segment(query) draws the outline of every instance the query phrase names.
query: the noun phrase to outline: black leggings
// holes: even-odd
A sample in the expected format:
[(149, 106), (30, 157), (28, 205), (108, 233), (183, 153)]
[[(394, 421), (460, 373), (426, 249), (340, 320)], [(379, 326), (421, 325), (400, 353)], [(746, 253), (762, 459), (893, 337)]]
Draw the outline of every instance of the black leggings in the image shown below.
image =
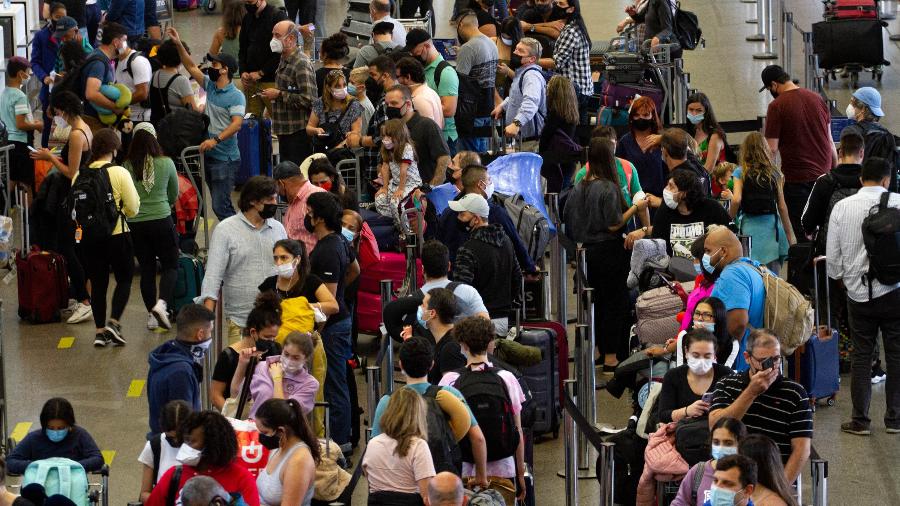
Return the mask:
[[(141, 295), (145, 306), (148, 311), (155, 305), (158, 299), (163, 299), (171, 308), (176, 278), (177, 263), (179, 256), (179, 251), (177, 243), (177, 234), (171, 216), (155, 220), (138, 222), (129, 222), (134, 248), (134, 252), (139, 264), (141, 277), (140, 284)], [(161, 266), (158, 295), (156, 283), (157, 258)]]
[(112, 297), (112, 308), (110, 314), (110, 318), (118, 321), (125, 309), (129, 298), (134, 268), (134, 259), (131, 234), (127, 232), (111, 236), (108, 240), (92, 243), (82, 243), (77, 245), (79, 255), (91, 284), (91, 302), (94, 321), (97, 329), (103, 329), (106, 323), (106, 299), (110, 268), (117, 282)]
[[(297, 17), (299, 13), (299, 24), (304, 25), (314, 23), (316, 11), (316, 0), (285, 0), (285, 6), (288, 15), (288, 19), (293, 22), (297, 22)], [(317, 27), (317, 31), (324, 30), (324, 27), (320, 28)]]
[(588, 245), (585, 245), (588, 283), (593, 288), (594, 300), (595, 334), (596, 344), (601, 357), (605, 354), (615, 354), (620, 361), (628, 358), (628, 330), (630, 325), (629, 296), (626, 284), (629, 267), (630, 252), (624, 248), (624, 241), (620, 237)]

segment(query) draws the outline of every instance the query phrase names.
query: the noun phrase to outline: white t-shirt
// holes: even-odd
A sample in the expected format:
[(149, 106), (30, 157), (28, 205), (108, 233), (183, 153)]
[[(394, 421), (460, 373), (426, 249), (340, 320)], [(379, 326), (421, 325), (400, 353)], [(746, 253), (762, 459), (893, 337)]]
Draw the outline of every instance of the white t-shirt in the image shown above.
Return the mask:
[[(123, 60), (116, 62), (115, 78), (116, 82), (124, 84), (134, 93), (137, 85), (144, 84), (149, 84), (153, 72), (150, 63), (147, 58), (142, 55), (132, 52)], [(131, 117), (132, 121), (149, 121), (150, 117), (150, 113), (149, 109), (144, 109), (138, 101), (130, 105)], [(131, 72), (128, 71), (128, 61), (131, 60), (130, 68)]]
[[(158, 473), (156, 480), (158, 481), (168, 469), (178, 464), (175, 458), (178, 452), (179, 448), (170, 446), (165, 438), (165, 434), (161, 434), (157, 436), (161, 439), (160, 450), (161, 453)], [(150, 443), (148, 440), (139, 456), (138, 461), (152, 469), (154, 460)]]
[(435, 477), (433, 462), (428, 444), (424, 439), (414, 438), (405, 457), (401, 457), (396, 453), (397, 441), (384, 434), (380, 434), (370, 440), (362, 463), (367, 479), (370, 492), (387, 491), (393, 491), (412, 494), (419, 492), (418, 480)]

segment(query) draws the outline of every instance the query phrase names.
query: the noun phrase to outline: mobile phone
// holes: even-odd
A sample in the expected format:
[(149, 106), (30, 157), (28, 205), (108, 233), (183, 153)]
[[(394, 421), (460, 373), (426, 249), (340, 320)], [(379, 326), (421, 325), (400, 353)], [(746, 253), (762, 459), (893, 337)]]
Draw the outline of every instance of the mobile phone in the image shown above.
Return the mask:
[(769, 357), (761, 362), (762, 371), (763, 370), (768, 370), (773, 368), (775, 363), (775, 358), (773, 357)]
[(27, 148), (32, 152), (37, 152), (38, 150), (32, 146), (28, 145)]
[(712, 392), (706, 392), (708, 393), (704, 393), (701, 397), (701, 400), (706, 403), (711, 404), (713, 400), (714, 393)]

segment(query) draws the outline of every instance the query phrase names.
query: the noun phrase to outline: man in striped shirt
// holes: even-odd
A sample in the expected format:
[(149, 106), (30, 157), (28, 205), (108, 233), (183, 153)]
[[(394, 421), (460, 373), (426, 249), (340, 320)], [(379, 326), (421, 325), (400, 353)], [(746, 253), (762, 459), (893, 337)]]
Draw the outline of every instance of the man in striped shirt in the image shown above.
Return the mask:
[(781, 377), (781, 353), (779, 339), (768, 329), (755, 329), (750, 333), (744, 355), (749, 367), (747, 371), (734, 373), (720, 380), (717, 385), (709, 415), (710, 428), (722, 417), (736, 418), (745, 424), (749, 432), (763, 434), (772, 439), (778, 446), (785, 464), (785, 473), (790, 483), (796, 480), (809, 456), (813, 431), (813, 423), (808, 394), (802, 385)]

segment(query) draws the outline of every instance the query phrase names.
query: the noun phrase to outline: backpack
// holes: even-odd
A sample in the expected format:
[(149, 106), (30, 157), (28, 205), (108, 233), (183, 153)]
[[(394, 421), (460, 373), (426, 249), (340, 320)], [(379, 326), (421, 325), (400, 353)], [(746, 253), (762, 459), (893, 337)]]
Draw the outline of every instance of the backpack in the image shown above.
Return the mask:
[[(154, 73), (161, 67), (158, 59), (149, 57), (144, 51), (134, 50), (128, 57), (125, 63), (125, 70), (134, 81), (134, 75), (132, 67), (134, 61), (138, 56), (142, 56), (147, 59), (151, 66), (151, 81)], [(140, 106), (146, 109), (151, 107), (151, 102), (150, 97), (152, 94), (148, 93), (148, 97), (139, 103)], [(146, 45), (146, 42), (139, 41), (137, 42)]]
[(439, 386), (430, 385), (423, 396), (426, 402), (427, 410), (428, 444), (436, 473), (447, 471), (461, 476), (462, 453), (448, 422), (448, 417), (436, 400), (437, 394), (443, 389)]
[(812, 334), (814, 326), (814, 310), (809, 300), (794, 286), (782, 278), (774, 274), (765, 267), (749, 264), (757, 270), (762, 277), (765, 292), (764, 315), (764, 327), (771, 329), (780, 341), (783, 356), (790, 355), (794, 350), (808, 341)]
[(835, 205), (840, 201), (850, 196), (854, 195), (858, 192), (859, 188), (855, 188), (845, 187), (840, 184), (838, 180), (829, 173), (826, 177), (832, 178), (833, 188), (826, 210), (824, 223), (821, 230), (817, 235), (817, 242), (823, 255), (825, 251), (828, 225), (831, 213)]
[(871, 209), (862, 224), (862, 235), (869, 262), (869, 270), (865, 276), (868, 280), (870, 299), (872, 291), (871, 281), (874, 279), (885, 285), (900, 283), (900, 209), (888, 206), (892, 193), (884, 192), (880, 198), (879, 204)]
[(38, 483), (44, 487), (47, 496), (59, 494), (68, 498), (78, 506), (89, 506), (88, 489), (88, 481), (87, 474), (82, 465), (70, 459), (58, 457), (52, 457), (42, 460), (34, 461), (27, 465), (22, 481), (22, 487), (34, 483)]
[[(449, 282), (444, 288), (451, 291), (451, 292), (455, 292), (455, 289), (463, 283), (457, 282)], [(414, 294), (415, 297), (421, 300), (425, 299), (424, 298), (425, 294), (420, 287)], [(458, 304), (459, 301), (458, 296), (456, 299)]]
[(518, 233), (523, 242), (530, 257), (537, 263), (542, 259), (551, 239), (550, 225), (548, 220), (538, 208), (527, 203), (521, 193), (506, 197), (496, 193), (494, 195), (500, 200), (515, 226)]
[(0, 146), (6, 146), (8, 143), (8, 129), (5, 123), (0, 119)]
[(700, 44), (705, 42), (702, 36), (702, 30), (699, 25), (698, 17), (692, 12), (683, 10), (679, 2), (675, 1), (675, 12), (673, 22), (673, 32), (681, 48), (687, 50), (694, 50)]
[(108, 163), (97, 169), (83, 167), (72, 185), (69, 196), (69, 209), (76, 228), (76, 242), (98, 242), (108, 239), (112, 234), (118, 221), (124, 218), (119, 208), (121, 201), (117, 204), (115, 200), (108, 170), (114, 164)]
[(675, 433), (675, 445), (676, 449), (683, 459), (691, 466), (709, 459), (711, 452), (709, 422), (707, 417), (701, 418), (686, 418), (679, 421), (676, 426)]
[(153, 460), (152, 486), (155, 486), (157, 482), (157, 478), (159, 471), (161, 456), (161, 438), (159, 434), (155, 434), (149, 441)]
[[(467, 367), (458, 371), (459, 377), (454, 385), (463, 395), (483, 433), (487, 444), (487, 461), (491, 462), (514, 456), (519, 443), (519, 434), (516, 429), (511, 400), (504, 381), (500, 376), (497, 369), (489, 366), (480, 371), (473, 371)], [(471, 445), (467, 438), (459, 442), (464, 462), (475, 462)]]
[(153, 85), (154, 81), (159, 82), (155, 79), (158, 75), (155, 71), (150, 83), (150, 89), (148, 95), (148, 106), (151, 112), (151, 122), (154, 126), (158, 127), (163, 118), (172, 112), (170, 106), (168, 99), (168, 91), (172, 84), (179, 76), (179, 74), (172, 75), (162, 88)]
[(537, 409), (538, 405), (535, 401), (526, 377), (515, 367), (492, 355), (490, 358), (491, 362), (497, 367), (508, 372), (514, 376), (519, 384), (525, 398), (521, 405), (520, 420), (523, 430), (532, 428), (535, 422)]
[(700, 486), (702, 485), (703, 476), (705, 473), (707, 461), (705, 460), (701, 462), (700, 461), (699, 466), (695, 472), (692, 482), (691, 491), (691, 504), (696, 504)]
[(395, 47), (385, 47), (377, 43), (373, 43), (372, 46), (375, 50), (378, 56), (386, 54), (390, 55), (394, 51)]
[[(493, 93), (488, 93), (480, 87), (477, 80), (467, 75), (457, 73), (459, 83), (458, 90), (458, 103), (456, 112), (454, 116), (458, 133), (462, 135), (472, 135), (474, 131), (474, 122), (476, 118), (490, 115), (493, 104)], [(434, 77), (435, 89), (439, 89), (442, 72), (450, 64), (442, 60), (436, 67)]]
[(53, 100), (52, 97), (64, 91), (71, 91), (84, 101), (84, 84), (82, 78), (82, 72), (87, 66), (95, 62), (103, 62), (102, 57), (96, 54), (90, 54), (82, 64), (66, 73), (64, 77), (58, 82), (54, 83), (53, 89), (51, 93), (51, 104)]
[(209, 117), (202, 113), (186, 108), (176, 108), (162, 119), (156, 127), (158, 134), (158, 141), (165, 154), (176, 160), (180, 159), (182, 151), (189, 146), (197, 146), (208, 138)]

